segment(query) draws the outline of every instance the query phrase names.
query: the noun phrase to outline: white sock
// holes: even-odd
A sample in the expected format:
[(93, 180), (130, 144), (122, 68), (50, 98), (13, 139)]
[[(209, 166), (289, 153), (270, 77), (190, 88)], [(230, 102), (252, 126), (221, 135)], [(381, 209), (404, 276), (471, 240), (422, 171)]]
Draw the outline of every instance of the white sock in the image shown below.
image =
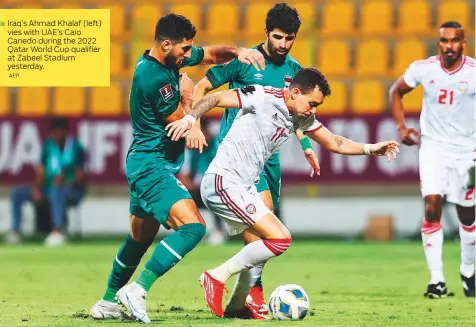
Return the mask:
[(271, 258), (280, 255), (289, 247), (291, 240), (289, 239), (274, 239), (272, 240), (260, 240), (247, 244), (243, 249), (230, 259), (220, 266), (210, 271), (209, 272), (212, 277), (223, 283), (224, 283), (232, 276), (246, 269), (251, 269), (256, 265), (265, 262)]
[(461, 262), (460, 271), (463, 276), (467, 277), (471, 277), (474, 273), (475, 250), (476, 234), (476, 223), (474, 223), (470, 226), (466, 226), (460, 223), (459, 231), (461, 246)]
[(244, 308), (245, 302), (251, 288), (256, 282), (260, 275), (264, 265), (264, 263), (256, 264), (251, 270), (244, 270), (239, 273), (236, 280), (233, 291), (226, 308), (225, 311), (231, 312), (240, 310), (240, 309)]
[(443, 232), (440, 222), (434, 223), (430, 223), (424, 220), (421, 229), (422, 241), (427, 262), (428, 269), (430, 270), (431, 276), (430, 284), (436, 284), (440, 282), (445, 282), (445, 279), (443, 273), (442, 246), (443, 246)]

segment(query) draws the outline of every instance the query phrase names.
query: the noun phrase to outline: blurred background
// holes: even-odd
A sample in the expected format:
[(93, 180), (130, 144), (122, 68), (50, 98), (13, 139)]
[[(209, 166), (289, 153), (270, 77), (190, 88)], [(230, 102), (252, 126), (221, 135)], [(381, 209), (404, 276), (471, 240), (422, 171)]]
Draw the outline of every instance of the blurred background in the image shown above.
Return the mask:
[[(87, 192), (79, 203), (69, 206), (67, 217), (69, 234), (86, 237), (98, 235), (125, 235), (128, 231), (128, 195), (124, 169), (125, 156), (132, 138), (128, 112), (128, 95), (134, 63), (141, 54), (152, 45), (155, 25), (161, 15), (170, 12), (183, 14), (195, 24), (198, 30), (195, 45), (230, 44), (250, 47), (265, 42), (264, 17), (275, 1), (218, 1), (169, 0), (157, 1), (135, 0), (102, 1), (96, 0), (45, 0), (39, 1), (1, 0), (0, 8), (110, 8), (111, 22), (111, 87), (83, 88), (0, 88), (0, 235), (12, 229), (12, 188), (24, 185), (32, 185), (35, 178), (34, 166), (41, 160), (42, 144), (48, 134), (50, 117), (61, 116), (68, 119), (68, 133), (77, 137), (87, 153), (86, 168)], [(333, 96), (318, 110), (318, 118), (335, 133), (363, 142), (397, 138), (398, 134), (389, 110), (387, 93), (391, 84), (412, 61), (437, 54), (438, 25), (447, 20), (456, 20), (464, 26), (468, 43), (464, 54), (474, 57), (474, 2), (467, 0), (319, 0), (315, 1), (289, 1), (299, 10), (303, 23), (290, 54), (304, 66), (314, 66), (329, 78)], [(298, 235), (391, 240), (419, 235), (423, 209), (419, 186), (418, 167), (418, 148), (403, 147), (397, 162), (388, 163), (385, 158), (345, 157), (327, 153), (315, 146), (321, 165), (321, 176), (309, 178), (310, 171), (298, 142), (292, 138), (281, 149), (281, 164), (283, 172), (282, 202), (279, 215), (294, 235)], [(27, 202), (21, 206), (22, 217), (21, 231), (27, 236), (49, 232), (48, 214)], [(423, 90), (418, 88), (404, 98), (409, 124), (417, 128)], [(208, 116), (211, 135), (216, 134), (222, 113), (216, 108)], [(208, 67), (201, 66), (184, 69), (195, 82), (203, 77)], [(451, 206), (444, 212), (446, 229), (458, 231)], [(211, 230), (215, 223), (204, 209)]]

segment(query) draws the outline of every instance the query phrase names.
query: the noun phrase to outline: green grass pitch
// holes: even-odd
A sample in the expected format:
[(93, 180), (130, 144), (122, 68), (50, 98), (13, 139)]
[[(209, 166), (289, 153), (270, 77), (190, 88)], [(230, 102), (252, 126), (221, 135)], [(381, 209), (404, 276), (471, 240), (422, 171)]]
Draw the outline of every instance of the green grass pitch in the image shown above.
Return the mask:
[[(475, 326), (475, 300), (464, 298), (459, 275), (460, 254), (458, 242), (447, 242), (444, 246), (444, 266), (449, 290), (455, 292), (455, 297), (438, 300), (426, 300), (423, 295), (429, 277), (421, 243), (360, 243), (295, 241), (286, 253), (266, 264), (263, 277), (266, 296), (278, 285), (284, 283), (295, 283), (304, 287), (310, 297), (311, 311), (303, 321), (290, 322), (274, 321), (251, 321), (215, 318), (206, 306), (198, 279), (201, 272), (219, 264), (239, 250), (241, 245), (237, 242), (215, 248), (202, 244), (155, 284), (149, 293), (147, 301), (149, 315), (155, 325), (166, 326), (332, 326), (366, 326)], [(0, 246), (0, 326), (33, 326), (37, 327), (72, 326), (133, 326), (139, 323), (131, 321), (95, 321), (87, 317), (90, 307), (102, 296), (113, 259), (121, 242), (107, 243), (72, 243), (64, 248), (48, 249), (36, 244), (28, 244), (10, 247)], [(227, 284), (230, 292), (235, 278)], [(152, 255), (152, 247), (146, 256)], [(143, 267), (144, 259), (139, 268)]]

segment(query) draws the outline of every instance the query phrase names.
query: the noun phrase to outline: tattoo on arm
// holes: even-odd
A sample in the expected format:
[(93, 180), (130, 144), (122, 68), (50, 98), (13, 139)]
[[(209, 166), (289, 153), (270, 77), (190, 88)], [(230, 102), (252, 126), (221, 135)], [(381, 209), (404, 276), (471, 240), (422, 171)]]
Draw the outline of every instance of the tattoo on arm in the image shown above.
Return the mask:
[(340, 152), (342, 152), (343, 146), (344, 148), (344, 143), (342, 139), (338, 137), (337, 140), (337, 145)]
[(211, 94), (206, 96), (199, 101), (197, 103), (193, 108), (190, 113), (193, 116), (197, 119), (199, 119), (203, 114), (207, 112), (211, 109), (215, 107), (218, 103), (219, 98), (217, 94)]

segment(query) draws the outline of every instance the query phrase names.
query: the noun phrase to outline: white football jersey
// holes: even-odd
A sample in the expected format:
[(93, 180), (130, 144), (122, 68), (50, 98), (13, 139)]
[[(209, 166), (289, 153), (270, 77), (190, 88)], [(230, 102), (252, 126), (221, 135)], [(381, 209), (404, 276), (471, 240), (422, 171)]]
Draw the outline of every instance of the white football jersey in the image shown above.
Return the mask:
[(422, 85), (424, 92), (420, 121), (422, 146), (433, 144), (448, 152), (463, 152), (474, 151), (476, 139), (475, 120), (476, 113), (475, 96), (476, 60), (470, 57), (463, 56), (461, 65), (451, 73), (444, 69), (440, 61), (440, 56), (433, 56), (426, 59), (413, 62), (404, 73), (403, 78), (407, 85), (413, 88)]
[(308, 117), (300, 117), (291, 115), (285, 103), (283, 89), (257, 85), (236, 89), (240, 103), (240, 110), (231, 128), (217, 150), (217, 154), (206, 172), (211, 173), (225, 177), (230, 181), (240, 184), (252, 185), (255, 180), (263, 169), (266, 162), (269, 158), (289, 136), (299, 129), (304, 132), (315, 131), (323, 125), (312, 115)]

